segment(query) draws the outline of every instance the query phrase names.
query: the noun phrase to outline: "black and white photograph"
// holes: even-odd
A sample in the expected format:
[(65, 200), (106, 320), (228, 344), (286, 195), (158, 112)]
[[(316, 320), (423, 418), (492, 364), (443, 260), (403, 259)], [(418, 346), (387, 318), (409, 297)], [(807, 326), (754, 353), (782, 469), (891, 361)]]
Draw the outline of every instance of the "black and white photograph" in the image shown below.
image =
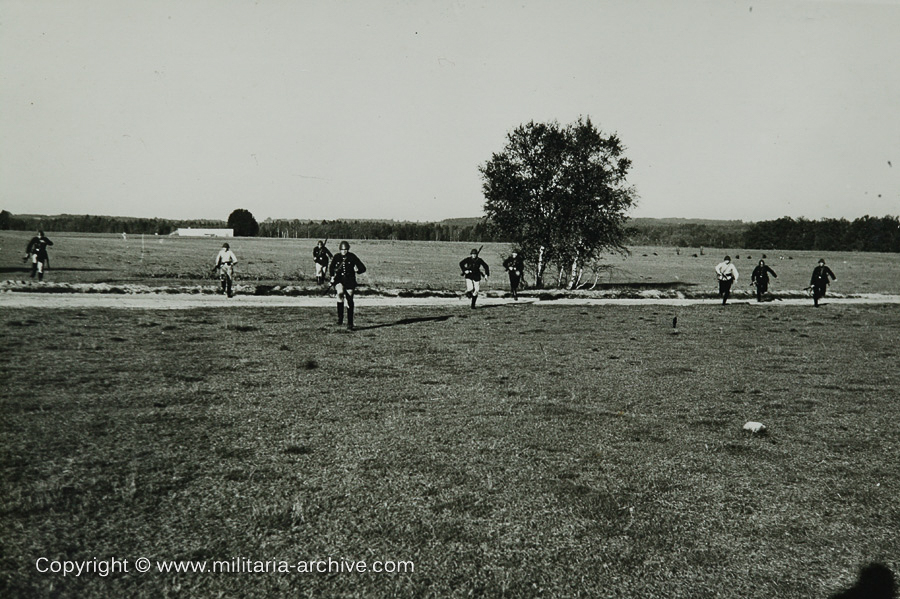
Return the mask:
[(379, 598), (898, 599), (900, 555), (900, 0), (0, 0), (0, 598)]

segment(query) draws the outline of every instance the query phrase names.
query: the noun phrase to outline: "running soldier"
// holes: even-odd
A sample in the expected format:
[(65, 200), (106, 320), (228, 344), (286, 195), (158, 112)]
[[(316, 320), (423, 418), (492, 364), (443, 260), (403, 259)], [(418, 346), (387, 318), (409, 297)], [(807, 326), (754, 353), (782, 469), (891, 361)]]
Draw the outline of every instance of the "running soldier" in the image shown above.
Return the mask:
[(38, 276), (38, 280), (42, 281), (45, 268), (45, 265), (49, 266), (49, 256), (46, 248), (54, 243), (46, 237), (43, 231), (38, 231), (37, 235), (30, 240), (26, 247), (26, 254), (24, 259), (26, 262), (31, 261), (31, 278), (34, 278), (36, 273)]
[(231, 251), (228, 243), (224, 243), (216, 258), (216, 264), (213, 271), (218, 270), (221, 281), (221, 292), (226, 294), (229, 298), (233, 297), (233, 266), (238, 262), (235, 254)]
[[(480, 288), (480, 283), (482, 276), (488, 278), (490, 273), (488, 264), (484, 260), (479, 257), (480, 250), (472, 249), (469, 257), (463, 259), (459, 264), (461, 271), (461, 275), (465, 277), (466, 283), (466, 297), (471, 298), (471, 308), (475, 308), (476, 301)], [(482, 274), (482, 267), (484, 271)]]
[(524, 262), (522, 257), (517, 249), (513, 249), (511, 255), (504, 260), (503, 267), (507, 270), (510, 283), (510, 287), (514, 300), (518, 300), (517, 292), (524, 269)]
[(329, 260), (334, 256), (326, 246), (326, 242), (319, 241), (313, 251), (317, 284), (324, 284), (328, 270)]
[(331, 279), (331, 283), (334, 287), (337, 294), (337, 324), (342, 326), (344, 318), (344, 302), (346, 299), (347, 309), (347, 330), (354, 330), (354, 291), (357, 286), (356, 275), (366, 273), (366, 268), (357, 256), (349, 251), (351, 245), (346, 241), (342, 241), (339, 246), (340, 253), (332, 258), (329, 272)]
[(730, 256), (725, 256), (724, 260), (715, 267), (715, 271), (719, 282), (719, 294), (722, 298), (722, 305), (726, 304), (729, 297), (732, 284), (738, 280), (738, 272), (736, 268), (731, 262)]
[(829, 276), (832, 281), (836, 279), (835, 275), (825, 263), (825, 259), (819, 259), (818, 265), (814, 270), (810, 282), (810, 286), (813, 292), (814, 306), (818, 307), (820, 299), (824, 297), (826, 293), (826, 289), (829, 283)]
[(756, 288), (757, 301), (762, 302), (763, 295), (767, 292), (769, 281), (768, 274), (770, 274), (777, 279), (777, 274), (761, 259), (751, 275), (751, 284), (755, 284)]

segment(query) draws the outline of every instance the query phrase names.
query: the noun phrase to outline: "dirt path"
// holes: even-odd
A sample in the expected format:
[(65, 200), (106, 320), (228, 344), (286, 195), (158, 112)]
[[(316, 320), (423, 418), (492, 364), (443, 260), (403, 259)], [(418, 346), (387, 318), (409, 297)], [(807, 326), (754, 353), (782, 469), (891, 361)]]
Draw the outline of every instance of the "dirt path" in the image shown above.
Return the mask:
[[(325, 296), (318, 297), (302, 296), (298, 297), (238, 295), (230, 299), (220, 295), (202, 294), (115, 294), (2, 292), (0, 296), (0, 308), (6, 309), (35, 307), (52, 309), (71, 308), (110, 308), (172, 310), (203, 308), (255, 307), (299, 308), (333, 306), (336, 299)], [(589, 298), (541, 300), (534, 298), (523, 298), (516, 302), (509, 298), (484, 297), (479, 299), (478, 305), (529, 304), (544, 306), (583, 305), (669, 305), (676, 306), (699, 305), (718, 305), (719, 299), (691, 299), (657, 298), (635, 299)], [(360, 307), (420, 306), (466, 307), (468, 302), (458, 298), (436, 297), (407, 298), (374, 296), (359, 296), (356, 301)], [(900, 295), (862, 294), (854, 297), (826, 297), (823, 303), (838, 304), (900, 304)], [(759, 304), (749, 298), (731, 299), (730, 304), (753, 305), (762, 309), (775, 306), (812, 305), (811, 298), (787, 298)]]

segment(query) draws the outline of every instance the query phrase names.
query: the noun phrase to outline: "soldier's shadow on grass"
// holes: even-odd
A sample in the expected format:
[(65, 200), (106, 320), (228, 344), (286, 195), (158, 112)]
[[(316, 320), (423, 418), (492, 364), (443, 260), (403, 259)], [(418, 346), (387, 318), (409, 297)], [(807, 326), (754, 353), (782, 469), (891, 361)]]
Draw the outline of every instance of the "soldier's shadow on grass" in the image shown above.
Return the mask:
[(354, 327), (357, 331), (364, 330), (368, 330), (389, 327), (415, 324), (425, 322), (443, 322), (453, 317), (453, 315), (441, 315), (441, 316), (406, 318), (398, 320), (394, 322), (363, 326)]
[[(112, 269), (96, 268), (86, 268), (64, 267), (55, 267), (46, 269), (45, 273), (58, 272), (108, 272)], [(31, 265), (26, 265), (21, 267), (0, 267), (0, 274), (19, 273), (31, 273)]]

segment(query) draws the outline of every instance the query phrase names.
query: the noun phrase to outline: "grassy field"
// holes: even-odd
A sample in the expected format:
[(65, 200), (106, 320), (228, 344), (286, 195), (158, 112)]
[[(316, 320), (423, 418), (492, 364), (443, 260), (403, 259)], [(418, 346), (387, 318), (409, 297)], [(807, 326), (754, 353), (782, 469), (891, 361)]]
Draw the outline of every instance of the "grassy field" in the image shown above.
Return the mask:
[[(900, 400), (900, 323), (895, 306), (754, 307), (580, 307), (509, 305), (482, 309), (368, 308), (360, 301), (357, 332), (351, 334), (331, 324), (331, 312), (308, 309), (225, 309), (217, 311), (5, 310), (2, 319), (2, 548), (0, 594), (4, 597), (737, 597), (825, 597), (851, 582), (860, 564), (879, 559), (898, 572), (900, 516)], [(37, 572), (36, 560), (138, 559), (162, 560), (384, 560), (412, 561), (415, 571), (401, 574), (149, 573), (84, 574), (79, 577)], [(741, 430), (748, 419), (766, 423), (768, 435), (750, 436)], [(278, 242), (237, 242), (240, 257)], [(375, 256), (385, 244), (360, 244), (362, 256)], [(217, 243), (191, 242), (211, 256)]]
[[(102, 235), (47, 232), (54, 245), (50, 248), (51, 266), (46, 281), (76, 283), (141, 283), (153, 285), (214, 285), (211, 275), (213, 261), (224, 240), (138, 236)], [(682, 248), (679, 255), (674, 248), (634, 247), (630, 256), (608, 255), (602, 262), (607, 265), (597, 281), (602, 285), (679, 285), (699, 291), (713, 291), (717, 288), (713, 269), (726, 253), (731, 255), (742, 277), (736, 289), (749, 292), (750, 274), (763, 253), (778, 275), (770, 287), (774, 293), (800, 290), (805, 287), (820, 255), (815, 252), (791, 252), (706, 248), (703, 256), (698, 248)], [(370, 269), (361, 279), (362, 285), (386, 289), (425, 289), (444, 290), (464, 288), (457, 265), (467, 255), (473, 243), (367, 241), (353, 241), (353, 250)], [(257, 238), (240, 238), (229, 241), (241, 262), (235, 272), (239, 283), (275, 285), (314, 285), (314, 270), (311, 255), (316, 240)], [(836, 293), (900, 293), (900, 274), (897, 254), (845, 252), (824, 255), (838, 279), (830, 288)], [(24, 279), (29, 275), (22, 261), (24, 248), (33, 233), (4, 231), (0, 237), (0, 279)], [(502, 270), (502, 261), (509, 251), (509, 244), (485, 244), (482, 255), (496, 274), (486, 286), (488, 290), (508, 290), (508, 281)], [(329, 247), (335, 251), (340, 240), (330, 240)], [(585, 277), (590, 283), (595, 280), (589, 272)]]

